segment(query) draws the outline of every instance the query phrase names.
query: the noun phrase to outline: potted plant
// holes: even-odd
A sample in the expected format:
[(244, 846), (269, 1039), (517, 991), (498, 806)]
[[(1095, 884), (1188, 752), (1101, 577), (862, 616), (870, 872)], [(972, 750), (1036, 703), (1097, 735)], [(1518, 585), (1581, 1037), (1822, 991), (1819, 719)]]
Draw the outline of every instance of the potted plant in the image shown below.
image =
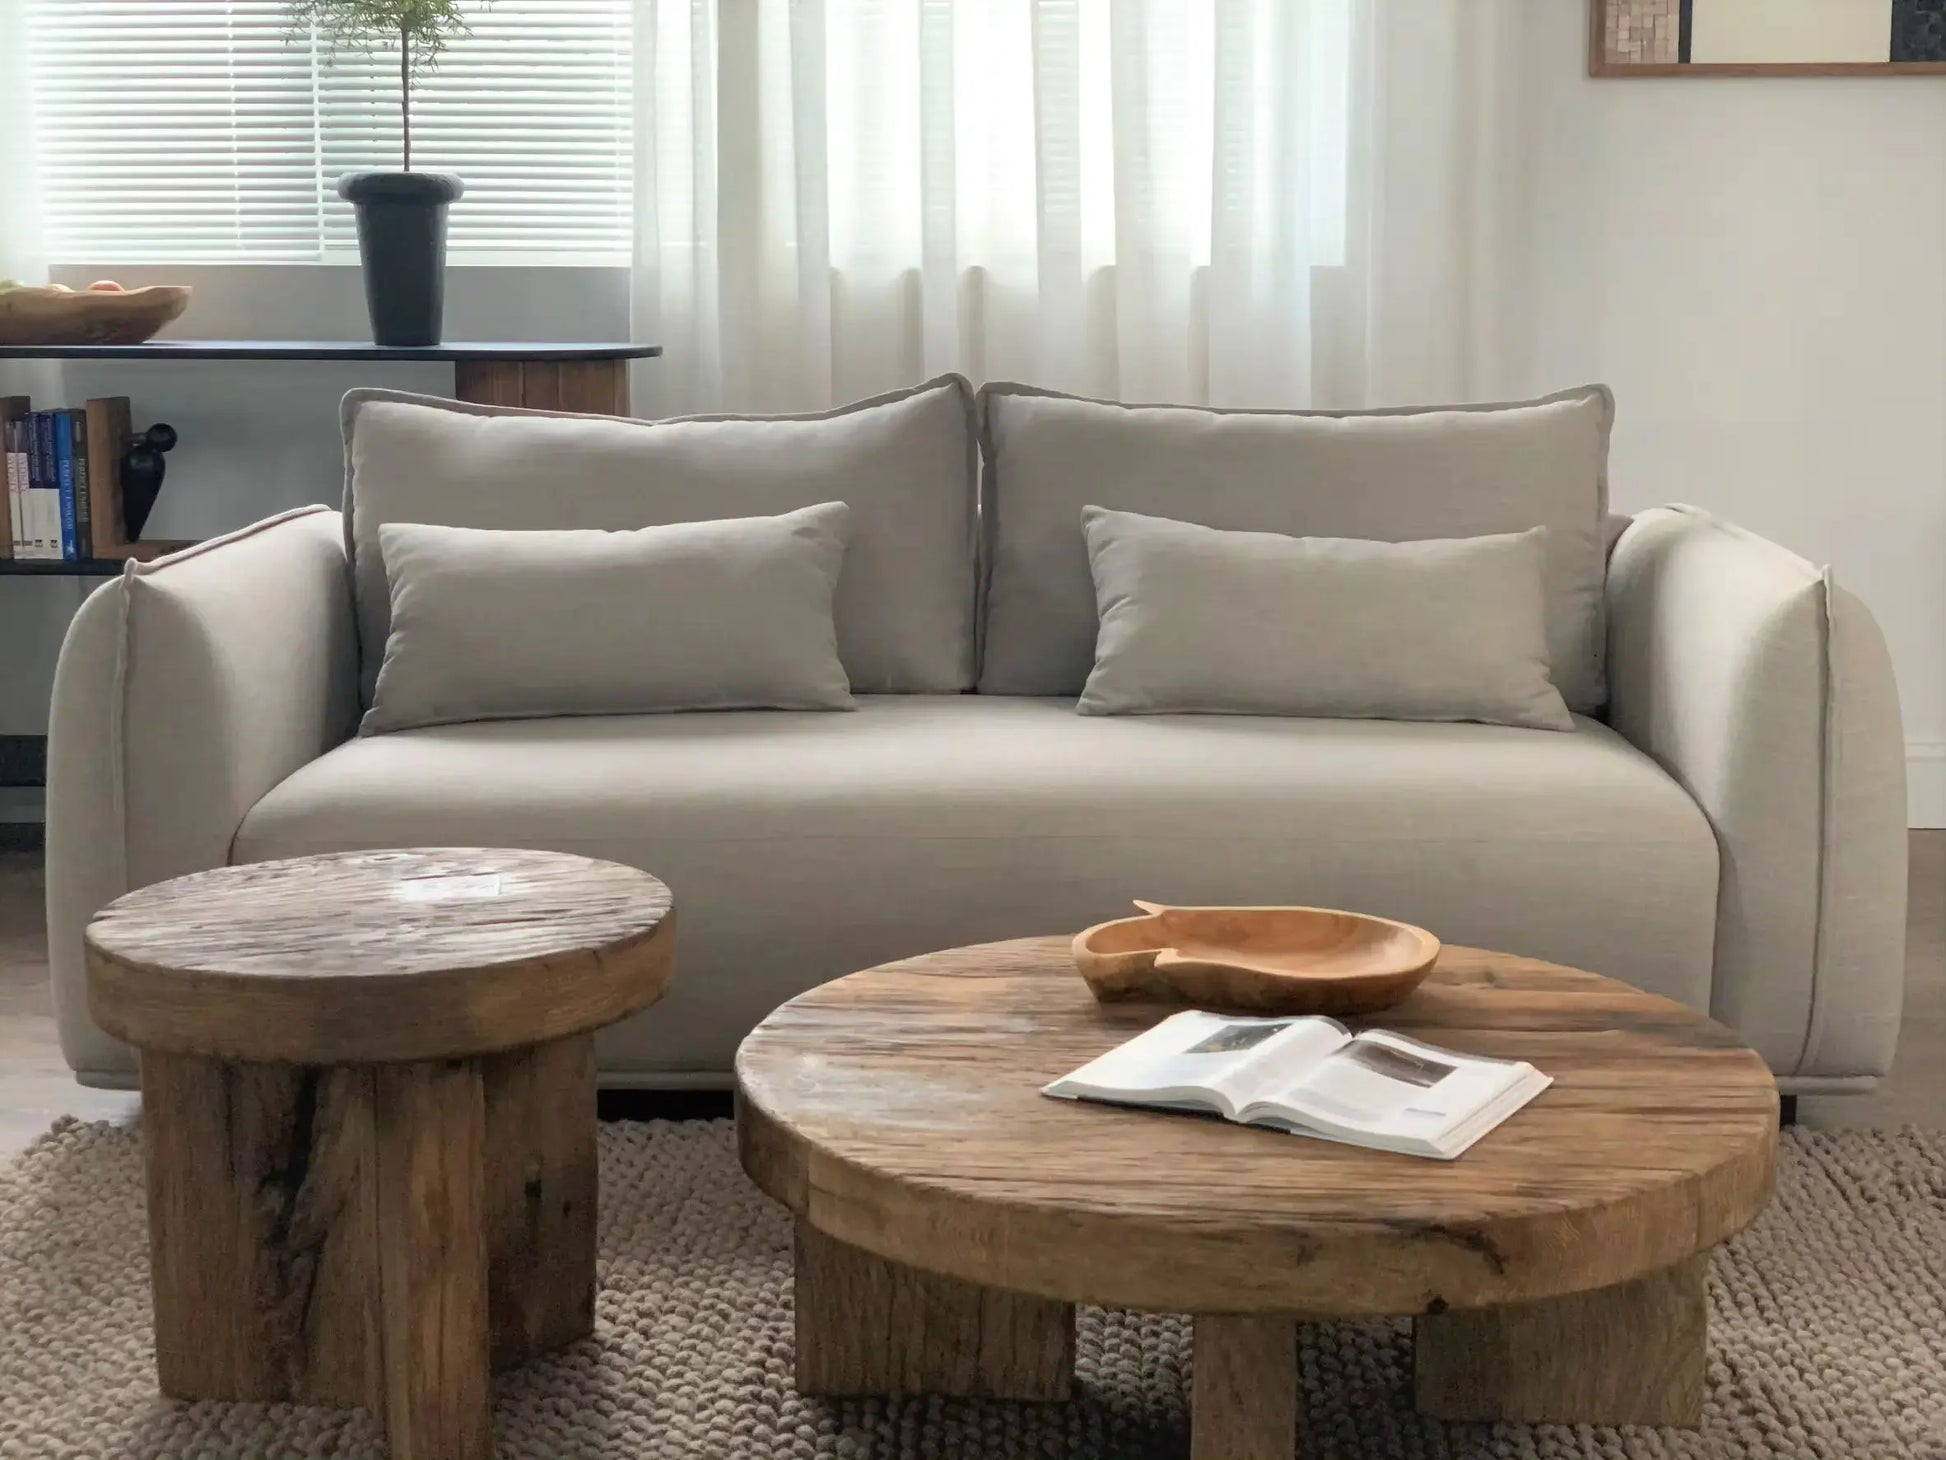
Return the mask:
[(463, 180), (451, 174), (412, 170), (412, 92), (418, 80), (435, 66), (450, 39), (469, 30), (458, 0), (291, 0), (292, 25), (307, 33), (315, 24), (333, 46), (368, 52), (397, 49), (403, 147), (402, 170), (349, 172), (338, 180), (336, 191), (356, 209), (364, 283), (374, 343), (395, 346), (422, 346), (439, 344), (442, 328), (447, 211), (464, 190)]

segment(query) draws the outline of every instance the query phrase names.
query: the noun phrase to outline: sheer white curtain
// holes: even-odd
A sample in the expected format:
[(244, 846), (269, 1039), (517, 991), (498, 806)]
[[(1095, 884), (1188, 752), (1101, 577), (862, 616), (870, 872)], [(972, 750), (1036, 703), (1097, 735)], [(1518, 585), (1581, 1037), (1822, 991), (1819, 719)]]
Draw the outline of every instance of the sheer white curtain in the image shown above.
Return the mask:
[(1401, 391), (1467, 389), (1459, 331), (1470, 247), (1451, 115), (1477, 35), (1451, 0), (637, 0), (635, 333), (668, 351), (638, 378), (639, 405), (652, 412), (818, 408), (953, 370), (1123, 398), (1249, 405), (1357, 404)]
[(26, 0), (0, 0), (0, 63), (0, 138), (6, 138), (7, 163), (0, 187), (0, 277), (44, 284), (46, 264), (42, 254), (36, 189), (24, 183), (34, 176), (29, 78), (31, 60), (23, 38), (27, 35)]
[[(31, 57), (23, 39), (27, 34), (26, 0), (0, 0), (0, 137), (7, 161), (0, 171), (0, 279), (16, 279), (34, 285), (48, 282), (37, 190), (26, 182), (35, 176), (30, 89)], [(48, 362), (0, 361), (0, 394), (50, 395), (59, 384), (59, 367)]]
[(0, 177), (0, 278), (18, 278), (29, 284), (47, 283), (47, 260), (41, 251), (41, 210), (36, 190), (28, 184), (33, 174), (33, 107), (29, 106), (27, 79), (31, 74), (31, 57), (23, 43), (27, 30), (27, 0), (0, 0), (0, 97), (0, 136), (6, 137), (6, 171)]

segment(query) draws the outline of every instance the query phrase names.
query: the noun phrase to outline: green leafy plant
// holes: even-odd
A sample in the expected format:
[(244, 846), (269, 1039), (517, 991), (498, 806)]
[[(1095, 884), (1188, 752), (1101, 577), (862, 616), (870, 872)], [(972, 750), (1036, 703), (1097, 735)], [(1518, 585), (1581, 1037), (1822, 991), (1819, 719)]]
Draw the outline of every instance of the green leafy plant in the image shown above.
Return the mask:
[(398, 52), (404, 171), (412, 170), (411, 101), (413, 87), (422, 75), (434, 69), (450, 40), (471, 30), (459, 0), (291, 0), (290, 11), (293, 30), (307, 35), (315, 25), (332, 47), (373, 54), (396, 46)]

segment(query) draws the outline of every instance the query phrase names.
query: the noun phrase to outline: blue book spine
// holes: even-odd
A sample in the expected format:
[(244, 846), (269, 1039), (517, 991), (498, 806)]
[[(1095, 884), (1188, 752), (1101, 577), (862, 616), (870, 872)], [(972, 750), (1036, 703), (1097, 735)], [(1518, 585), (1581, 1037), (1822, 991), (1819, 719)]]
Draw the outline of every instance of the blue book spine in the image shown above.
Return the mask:
[(78, 557), (78, 544), (75, 493), (73, 424), (71, 416), (63, 411), (52, 412), (55, 437), (55, 460), (57, 465), (61, 520), (62, 558), (74, 562)]
[(71, 426), (76, 530), (76, 548), (78, 558), (85, 560), (93, 557), (92, 511), (87, 416), (84, 409), (72, 408), (64, 413)]
[(58, 476), (52, 412), (38, 410), (34, 414), (36, 443), (40, 458), (40, 486), (42, 490), (44, 518), (43, 535), (50, 557), (60, 557), (61, 553), (58, 500)]
[(26, 474), (23, 512), (29, 541), (33, 543), (33, 556), (40, 559), (46, 555), (46, 546), (43, 538), (40, 508), (43, 469), (41, 465), (38, 426), (38, 413), (30, 412), (19, 419), (21, 453), (23, 457)]

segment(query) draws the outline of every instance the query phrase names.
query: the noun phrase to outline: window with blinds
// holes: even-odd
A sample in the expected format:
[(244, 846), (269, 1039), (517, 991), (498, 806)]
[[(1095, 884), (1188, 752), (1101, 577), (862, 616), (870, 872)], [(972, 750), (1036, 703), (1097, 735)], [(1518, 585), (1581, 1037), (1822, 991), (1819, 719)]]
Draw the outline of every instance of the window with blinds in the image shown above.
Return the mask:
[[(397, 53), (332, 52), (320, 35), (292, 31), (284, 0), (29, 0), (32, 97), (42, 207), (50, 252), (57, 261), (106, 263), (334, 261), (356, 257), (355, 223), (334, 183), (347, 170), (400, 167)], [(468, 8), (472, 34), (458, 37), (413, 93), (414, 168), (459, 173), (468, 189), (450, 216), (450, 247), (458, 262), (617, 262), (630, 248), (632, 167), (631, 0), (496, 0)]]

